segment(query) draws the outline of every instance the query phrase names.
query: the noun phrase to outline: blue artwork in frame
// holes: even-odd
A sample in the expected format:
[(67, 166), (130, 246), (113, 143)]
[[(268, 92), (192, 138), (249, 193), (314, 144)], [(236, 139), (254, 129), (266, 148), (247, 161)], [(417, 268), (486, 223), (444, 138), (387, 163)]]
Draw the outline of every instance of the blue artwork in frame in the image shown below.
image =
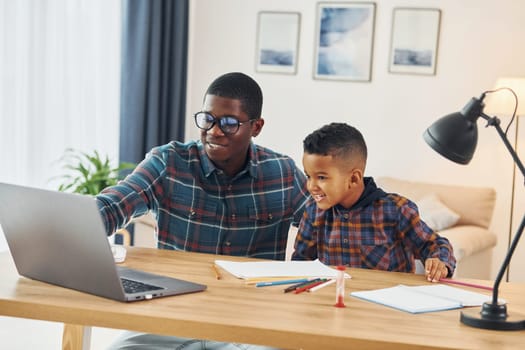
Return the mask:
[(375, 20), (375, 3), (367, 2), (353, 2), (351, 3), (318, 3), (317, 12), (316, 50), (314, 60), (314, 78), (319, 79), (361, 81), (371, 81), (373, 44)]

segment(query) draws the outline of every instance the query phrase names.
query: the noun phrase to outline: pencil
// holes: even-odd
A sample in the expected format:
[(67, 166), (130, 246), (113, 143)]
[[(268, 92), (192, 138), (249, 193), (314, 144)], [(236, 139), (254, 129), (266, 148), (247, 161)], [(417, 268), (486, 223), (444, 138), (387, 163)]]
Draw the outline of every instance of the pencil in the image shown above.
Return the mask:
[(442, 278), (438, 281), (445, 283), (455, 284), (464, 286), (476, 288), (483, 289), (491, 291), (494, 289), (492, 287), (475, 284), (471, 283), (454, 280), (446, 278)]
[(212, 268), (215, 274), (217, 280), (220, 280), (222, 277), (220, 273), (220, 272), (215, 264), (212, 264)]
[(300, 276), (283, 276), (281, 277), (267, 277), (247, 278), (245, 280), (245, 284), (255, 284), (263, 282), (271, 282), (287, 280), (294, 279), (313, 279), (312, 277)]
[(321, 280), (310, 283), (301, 287), (295, 289), (293, 293), (298, 294), (308, 290), (321, 284), (322, 284), (328, 280), (325, 279), (321, 279)]
[(256, 287), (260, 287), (271, 286), (289, 284), (294, 284), (298, 283), (307, 282), (310, 280), (305, 278), (301, 278), (299, 279), (295, 279), (281, 280), (271, 281), (259, 282), (255, 284)]
[(308, 288), (308, 292), (314, 292), (320, 289), (332, 284), (336, 282), (336, 280), (334, 279), (330, 279), (326, 281), (309, 289)]
[(320, 278), (315, 278), (317, 279), (310, 280), (308, 281), (295, 284), (284, 289), (284, 293), (287, 293), (292, 292), (299, 288), (303, 287), (312, 283), (314, 283), (320, 280)]

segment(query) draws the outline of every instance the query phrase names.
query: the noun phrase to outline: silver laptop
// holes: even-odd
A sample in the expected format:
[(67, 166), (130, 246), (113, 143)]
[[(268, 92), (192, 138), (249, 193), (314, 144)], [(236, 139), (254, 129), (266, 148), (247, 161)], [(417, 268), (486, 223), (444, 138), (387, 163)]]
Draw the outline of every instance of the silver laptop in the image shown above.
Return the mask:
[(204, 291), (205, 285), (122, 267), (116, 265), (96, 202), (93, 197), (55, 191), (51, 191), (3, 183), (0, 183), (0, 223), (7, 240), (9, 248), (19, 274), (29, 278), (120, 301), (134, 301)]

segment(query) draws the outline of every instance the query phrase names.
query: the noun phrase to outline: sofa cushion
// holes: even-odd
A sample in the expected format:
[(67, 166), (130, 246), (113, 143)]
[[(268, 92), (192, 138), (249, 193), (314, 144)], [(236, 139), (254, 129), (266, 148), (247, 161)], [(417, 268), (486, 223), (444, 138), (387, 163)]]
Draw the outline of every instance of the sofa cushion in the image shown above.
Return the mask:
[(454, 225), (458, 222), (460, 215), (455, 212), (442, 203), (435, 194), (432, 194), (422, 198), (415, 202), (418, 207), (421, 219), (431, 228), (436, 231), (440, 231), (448, 228)]
[(397, 193), (415, 202), (430, 194), (436, 194), (443, 203), (449, 208), (460, 215), (457, 225), (475, 225), (488, 228), (491, 222), (496, 196), (496, 192), (492, 188), (437, 184), (404, 180), (388, 177), (377, 177), (376, 184), (387, 192)]
[(486, 229), (472, 225), (464, 225), (460, 226), (455, 226), (437, 233), (440, 235), (447, 238), (450, 242), (453, 248), (454, 255), (459, 262), (463, 257), (467, 257), (484, 250), (495, 246), (497, 242), (497, 238), (495, 234)]

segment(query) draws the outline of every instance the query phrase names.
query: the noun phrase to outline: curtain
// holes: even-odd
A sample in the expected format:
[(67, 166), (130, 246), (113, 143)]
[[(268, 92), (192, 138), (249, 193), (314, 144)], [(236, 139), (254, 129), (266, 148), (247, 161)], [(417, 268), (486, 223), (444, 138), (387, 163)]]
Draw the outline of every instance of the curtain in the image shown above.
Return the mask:
[[(0, 181), (56, 190), (65, 171), (59, 160), (67, 148), (74, 148), (86, 152), (96, 151), (106, 155), (116, 164), (118, 160), (120, 72), (121, 6), (120, 0), (0, 0)], [(0, 251), (8, 249), (0, 227)]]
[(121, 5), (119, 0), (15, 0), (0, 0), (0, 181), (57, 189), (56, 177), (63, 174), (64, 170), (58, 161), (68, 147), (87, 152), (95, 150), (107, 155), (116, 163), (118, 159), (118, 133), (120, 65)]
[(168, 0), (145, 1), (135, 0), (123, 0), (122, 76), (121, 80), (120, 123), (120, 145), (119, 152), (121, 161), (138, 163), (152, 147), (174, 140), (184, 140), (187, 60), (189, 4), (187, 0), (174, 1)]

